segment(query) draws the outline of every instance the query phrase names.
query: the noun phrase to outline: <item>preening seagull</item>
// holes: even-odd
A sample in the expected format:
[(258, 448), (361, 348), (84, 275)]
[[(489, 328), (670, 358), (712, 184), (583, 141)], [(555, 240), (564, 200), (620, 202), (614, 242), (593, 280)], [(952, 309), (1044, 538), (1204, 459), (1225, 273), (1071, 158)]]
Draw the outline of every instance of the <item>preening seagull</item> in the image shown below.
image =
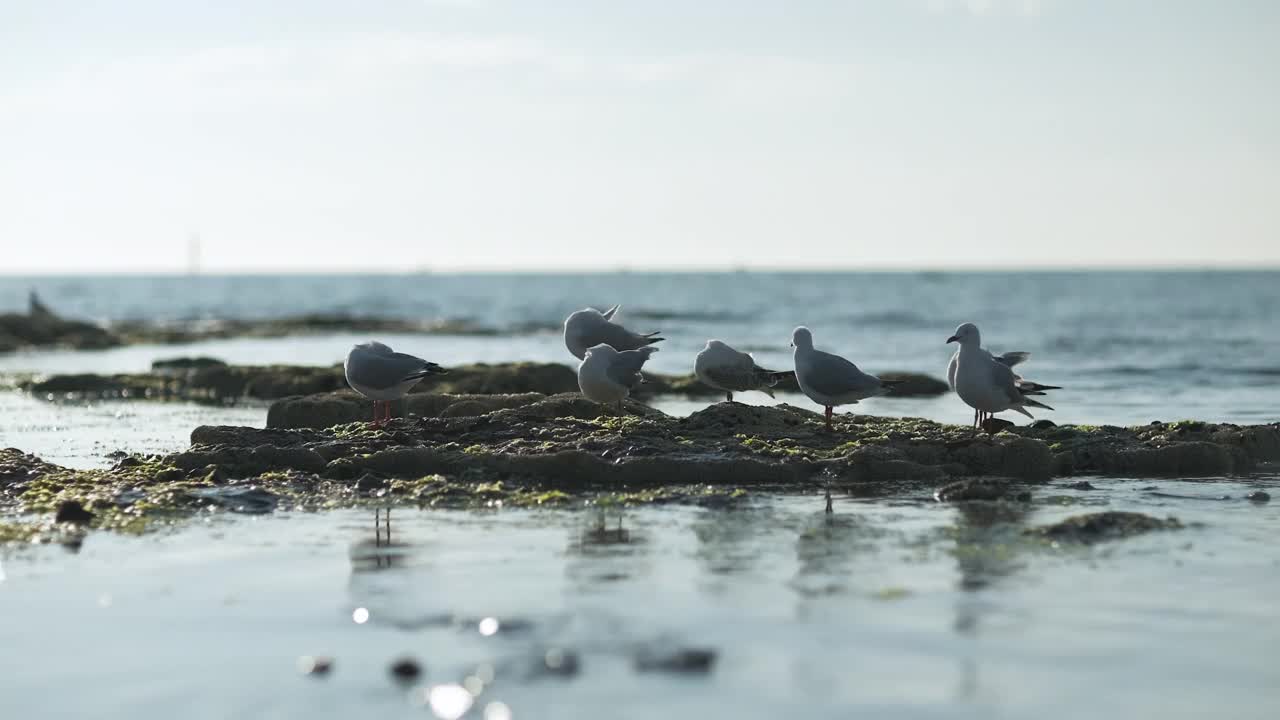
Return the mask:
[(652, 353), (657, 352), (658, 348), (646, 346), (635, 350), (619, 351), (609, 345), (601, 343), (587, 349), (577, 372), (579, 386), (584, 396), (594, 401), (606, 404), (616, 403), (619, 410), (623, 407), (622, 401), (629, 396), (632, 390), (642, 382), (641, 369)]
[(391, 401), (402, 398), (410, 389), (427, 376), (448, 373), (436, 364), (409, 354), (394, 352), (388, 345), (375, 341), (355, 345), (350, 351), (344, 364), (346, 378), (352, 389), (374, 402), (374, 422), (381, 425), (391, 419)]
[(588, 308), (574, 312), (564, 322), (564, 341), (570, 352), (579, 359), (583, 359), (588, 349), (600, 344), (605, 344), (619, 351), (636, 350), (664, 340), (656, 331), (646, 334), (637, 334), (611, 320), (621, 306), (616, 305), (602, 313), (592, 308)]
[(708, 341), (705, 347), (696, 357), (694, 370), (698, 379), (709, 386), (726, 392), (727, 401), (733, 402), (733, 393), (758, 390), (773, 398), (772, 387), (793, 373), (786, 371), (773, 371), (759, 367), (750, 354), (737, 351), (722, 341), (713, 339)]

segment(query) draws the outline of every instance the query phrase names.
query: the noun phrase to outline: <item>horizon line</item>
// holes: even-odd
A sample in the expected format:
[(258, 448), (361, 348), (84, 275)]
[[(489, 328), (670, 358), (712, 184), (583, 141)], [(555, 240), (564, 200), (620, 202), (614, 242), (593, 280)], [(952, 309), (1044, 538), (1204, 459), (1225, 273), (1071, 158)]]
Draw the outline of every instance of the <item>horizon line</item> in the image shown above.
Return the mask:
[(99, 270), (0, 269), (0, 279), (52, 277), (197, 277), (242, 276), (313, 276), (336, 275), (365, 276), (459, 275), (589, 275), (644, 274), (835, 274), (983, 273), (987, 274), (1106, 272), (1280, 272), (1280, 262), (1230, 264), (1169, 264), (1039, 265), (1013, 266), (1006, 265), (912, 266), (794, 266), (778, 267), (748, 266), (740, 267), (706, 266), (669, 267), (659, 266), (614, 266), (570, 268), (540, 267), (503, 267), (469, 266), (437, 268), (424, 267), (400, 270), (340, 267), (296, 269), (265, 267), (214, 269), (195, 272), (176, 268), (141, 268), (122, 270)]

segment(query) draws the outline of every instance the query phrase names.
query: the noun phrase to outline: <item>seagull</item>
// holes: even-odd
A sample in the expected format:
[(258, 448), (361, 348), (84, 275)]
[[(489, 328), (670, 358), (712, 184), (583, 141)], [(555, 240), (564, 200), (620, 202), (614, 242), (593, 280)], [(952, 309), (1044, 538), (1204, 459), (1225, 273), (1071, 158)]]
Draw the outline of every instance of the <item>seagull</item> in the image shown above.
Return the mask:
[(395, 352), (385, 344), (375, 341), (354, 345), (344, 364), (346, 378), (352, 389), (374, 402), (374, 423), (380, 426), (391, 420), (391, 401), (402, 398), (415, 385), (427, 376), (446, 374), (445, 370), (438, 365), (408, 354)]
[[(1029, 359), (1031, 354), (1029, 352), (1011, 351), (998, 356), (992, 355), (994, 360), (1011, 368)], [(952, 391), (956, 391), (955, 380), (956, 369), (960, 352), (958, 347), (957, 350), (952, 356), (947, 368), (947, 375), (948, 383)], [(985, 417), (985, 413), (975, 409), (974, 427), (979, 427), (981, 422)], [(1044, 389), (1059, 389), (1046, 386)], [(1042, 393), (1027, 393), (1029, 394), (1044, 394)]]
[(787, 371), (773, 371), (758, 367), (750, 354), (740, 352), (721, 341), (712, 339), (708, 341), (705, 347), (696, 357), (694, 370), (697, 378), (707, 385), (726, 392), (727, 402), (733, 402), (733, 393), (758, 390), (773, 398), (772, 386), (794, 373)]
[(616, 305), (602, 313), (592, 308), (588, 308), (574, 312), (564, 322), (564, 340), (567, 347), (574, 356), (581, 360), (588, 349), (600, 344), (606, 344), (619, 351), (627, 351), (640, 349), (663, 340), (656, 331), (646, 334), (637, 334), (616, 323), (612, 322), (612, 318), (621, 306)]
[(886, 393), (894, 386), (905, 382), (884, 380), (863, 372), (845, 358), (814, 349), (811, 331), (806, 327), (800, 326), (793, 331), (792, 345), (795, 349), (794, 354), (795, 373), (802, 393), (825, 408), (826, 430), (831, 431), (833, 407), (856, 403), (860, 400)]
[(1016, 352), (995, 356), (982, 348), (979, 329), (973, 323), (964, 323), (956, 328), (955, 332), (946, 343), (956, 342), (960, 345), (948, 366), (948, 379), (954, 389), (964, 402), (975, 409), (975, 427), (979, 427), (986, 416), (1011, 409), (1034, 419), (1024, 406), (1053, 410), (1053, 408), (1030, 397), (1061, 388), (1028, 381), (1015, 374), (1012, 368), (1029, 357), (1029, 353)]
[(643, 381), (640, 371), (646, 360), (659, 349), (648, 346), (633, 350), (619, 351), (607, 344), (601, 343), (588, 348), (577, 372), (580, 390), (588, 399), (605, 404), (616, 402), (619, 410), (623, 409), (623, 400), (628, 397), (633, 389)]

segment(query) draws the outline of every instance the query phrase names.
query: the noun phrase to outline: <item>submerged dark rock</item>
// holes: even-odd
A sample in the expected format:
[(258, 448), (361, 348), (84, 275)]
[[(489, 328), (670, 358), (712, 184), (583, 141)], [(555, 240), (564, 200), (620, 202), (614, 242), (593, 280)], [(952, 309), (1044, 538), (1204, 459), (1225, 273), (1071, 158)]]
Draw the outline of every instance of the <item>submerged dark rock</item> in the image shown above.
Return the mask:
[(298, 661), (298, 669), (302, 674), (320, 677), (327, 676), (333, 667), (333, 659), (325, 656), (301, 656)]
[(678, 648), (674, 649), (643, 649), (635, 656), (634, 663), (637, 672), (665, 672), (685, 674), (700, 674), (710, 672), (713, 668), (717, 655), (715, 650), (704, 648)]
[(1059, 541), (1091, 543), (1107, 540), (1127, 537), (1157, 530), (1178, 529), (1183, 527), (1183, 523), (1172, 517), (1163, 519), (1133, 512), (1110, 511), (1074, 516), (1047, 526), (1026, 530), (1027, 533)]
[(410, 682), (417, 679), (423, 672), (422, 665), (415, 659), (406, 657), (393, 662), (389, 669), (390, 673), (397, 681), (406, 682)]
[(276, 509), (279, 499), (276, 495), (257, 487), (204, 487), (188, 491), (193, 497), (210, 502), (232, 512), (248, 514), (262, 514), (271, 512)]
[(202, 357), (180, 357), (156, 360), (152, 362), (151, 368), (153, 372), (163, 372), (175, 374), (191, 372), (216, 367), (226, 367), (227, 363), (218, 358)]
[(957, 502), (979, 500), (991, 501), (996, 500), (1006, 500), (1029, 501), (1031, 497), (1030, 492), (1004, 479), (994, 478), (970, 478), (951, 483), (937, 490), (934, 496), (938, 502)]
[(1249, 500), (1256, 503), (1265, 503), (1270, 501), (1271, 497), (1269, 493), (1261, 490), (1256, 490), (1249, 493), (1246, 497)]
[(55, 517), (55, 522), (61, 523), (65, 522), (80, 525), (88, 524), (94, 519), (94, 515), (83, 507), (80, 502), (73, 500), (69, 500), (61, 503), (57, 510)]

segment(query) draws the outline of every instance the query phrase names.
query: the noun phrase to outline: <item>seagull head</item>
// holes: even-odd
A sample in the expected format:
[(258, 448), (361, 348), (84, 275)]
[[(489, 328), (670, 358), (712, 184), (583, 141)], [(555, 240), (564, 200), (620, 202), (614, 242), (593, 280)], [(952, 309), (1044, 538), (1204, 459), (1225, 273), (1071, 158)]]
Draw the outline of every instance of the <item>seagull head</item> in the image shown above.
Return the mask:
[(806, 327), (800, 326), (793, 331), (791, 346), (799, 348), (805, 348), (812, 349), (813, 343), (811, 331)]
[(980, 335), (978, 327), (971, 323), (965, 323), (958, 326), (952, 336), (947, 339), (946, 343), (957, 342), (963, 345), (980, 345)]
[(587, 349), (585, 352), (585, 357), (589, 357), (593, 355), (597, 355), (605, 357), (614, 356), (618, 354), (618, 351), (610, 345), (604, 343), (600, 343)]

